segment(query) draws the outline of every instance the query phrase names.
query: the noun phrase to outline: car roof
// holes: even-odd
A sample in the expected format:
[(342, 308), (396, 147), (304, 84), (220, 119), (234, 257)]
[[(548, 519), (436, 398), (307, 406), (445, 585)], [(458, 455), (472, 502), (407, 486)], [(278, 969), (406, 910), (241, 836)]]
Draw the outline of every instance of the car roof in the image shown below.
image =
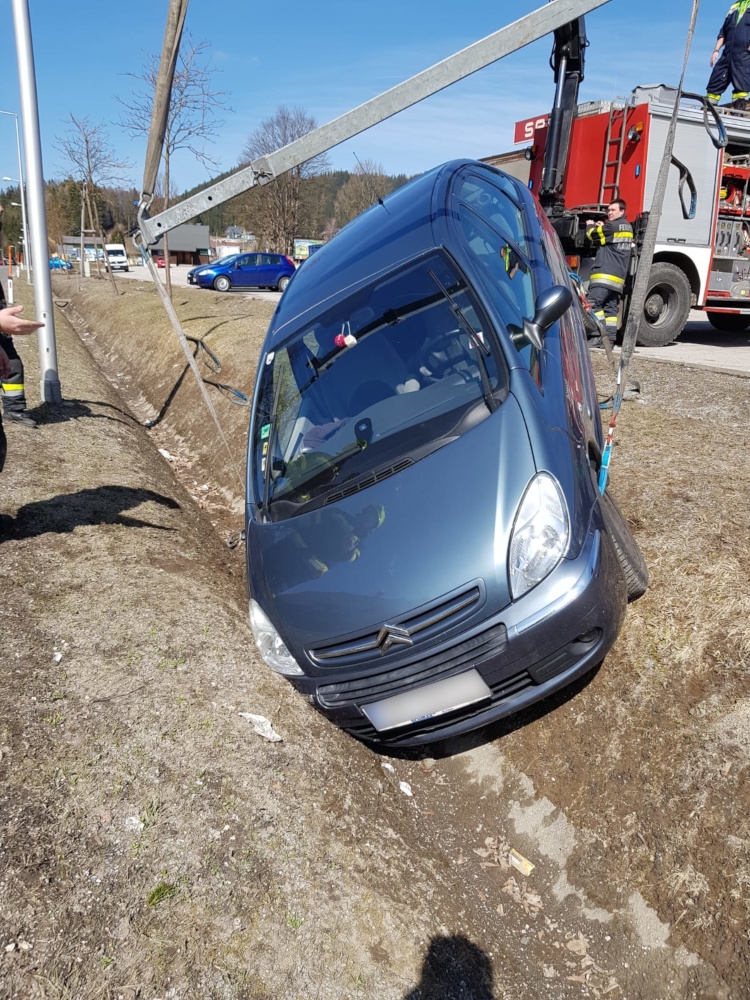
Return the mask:
[[(355, 218), (314, 254), (297, 270), (289, 287), (282, 297), (269, 327), (267, 348), (271, 349), (307, 319), (305, 313), (317, 313), (337, 299), (350, 294), (380, 273), (433, 248), (440, 242), (435, 231), (441, 224), (441, 204), (445, 205), (444, 195), (457, 173), (468, 167), (496, 174), (496, 168), (472, 159), (459, 159), (442, 164), (408, 182)], [(524, 185), (505, 175), (517, 187), (519, 197), (525, 201), (529, 196)]]

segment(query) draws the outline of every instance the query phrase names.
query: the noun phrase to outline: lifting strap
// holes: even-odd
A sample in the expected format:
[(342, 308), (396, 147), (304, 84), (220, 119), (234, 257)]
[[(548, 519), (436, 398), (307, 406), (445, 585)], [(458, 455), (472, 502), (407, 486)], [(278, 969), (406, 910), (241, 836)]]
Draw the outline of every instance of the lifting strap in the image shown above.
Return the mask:
[(617, 418), (622, 404), (626, 372), (632, 357), (645, 304), (659, 224), (672, 161), (675, 136), (687, 64), (692, 44), (700, 1), (693, 0), (691, 17), (687, 37), (682, 71), (650, 211), (639, 264), (634, 284), (616, 379), (612, 413), (601, 463), (598, 484), (600, 493), (604, 494), (607, 484)]

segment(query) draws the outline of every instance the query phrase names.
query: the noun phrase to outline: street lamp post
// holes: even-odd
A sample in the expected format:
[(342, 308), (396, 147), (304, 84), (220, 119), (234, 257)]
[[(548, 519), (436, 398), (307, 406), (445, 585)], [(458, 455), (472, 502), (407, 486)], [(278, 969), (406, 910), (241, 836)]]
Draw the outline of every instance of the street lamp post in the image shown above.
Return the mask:
[[(26, 217), (24, 184), (23, 177), (23, 169), (18, 119), (18, 114), (6, 111), (0, 111), (0, 114), (13, 117), (15, 122), (16, 140), (18, 165), (20, 198), (22, 213), (22, 222), (24, 238), (24, 268), (26, 272), (27, 282), (31, 283), (30, 245), (29, 247)], [(5, 177), (2, 179), (14, 181), (13, 178)]]
[(6, 176), (2, 180), (19, 184), (20, 196), (21, 200), (19, 204), (11, 202), (11, 205), (20, 207), (22, 215), (22, 225), (24, 250), (23, 257), (23, 265), (27, 278), (27, 282), (31, 282), (30, 271), (30, 262), (31, 254), (28, 239), (28, 233), (26, 216), (25, 199), (22, 180)]

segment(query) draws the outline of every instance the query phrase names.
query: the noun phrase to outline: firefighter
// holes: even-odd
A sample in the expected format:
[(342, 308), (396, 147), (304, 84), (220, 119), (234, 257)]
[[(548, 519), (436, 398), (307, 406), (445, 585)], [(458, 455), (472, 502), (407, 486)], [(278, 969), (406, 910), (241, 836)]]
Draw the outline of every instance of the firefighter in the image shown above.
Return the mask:
[(707, 99), (713, 103), (717, 103), (730, 82), (733, 88), (732, 100), (734, 109), (745, 111), (750, 109), (748, 98), (750, 91), (750, 0), (738, 0), (732, 4), (726, 17), (710, 59), (710, 64), (713, 68), (707, 87)]
[[(10, 365), (8, 373), (0, 378), (0, 386), (2, 390), (2, 407), (5, 418), (10, 421), (29, 427), (35, 428), (37, 424), (27, 411), (26, 404), (24, 381), (24, 369), (22, 361), (16, 349), (11, 336), (0, 330), (0, 348), (5, 354)], [(5, 309), (7, 305), (4, 292), (0, 284), (0, 310)], [(2, 215), (4, 208), (0, 204), (0, 232), (2, 229)]]
[[(40, 322), (24, 320), (19, 315), (23, 309), (22, 305), (0, 308), (0, 343), (11, 339), (10, 335), (28, 335), (36, 331), (44, 325)], [(11, 368), (11, 362), (1, 345), (0, 348), (0, 381), (6, 382), (10, 376)], [(6, 437), (0, 419), (0, 471), (2, 471), (5, 461), (7, 449)]]
[[(607, 222), (586, 221), (586, 235), (598, 248), (589, 282), (588, 301), (597, 319), (603, 324), (610, 342), (614, 345), (617, 333), (620, 299), (624, 290), (633, 242), (633, 227), (626, 217), (626, 202), (621, 199), (616, 199), (607, 206)], [(598, 345), (595, 340), (591, 346), (601, 346), (600, 339)]]

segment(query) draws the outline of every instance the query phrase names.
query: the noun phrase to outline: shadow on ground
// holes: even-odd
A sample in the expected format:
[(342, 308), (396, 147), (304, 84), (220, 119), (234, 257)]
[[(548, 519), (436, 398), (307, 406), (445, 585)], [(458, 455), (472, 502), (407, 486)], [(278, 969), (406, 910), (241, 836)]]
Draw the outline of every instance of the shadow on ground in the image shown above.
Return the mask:
[[(29, 409), (29, 414), (40, 424), (57, 424), (85, 418), (103, 419), (131, 426), (138, 423), (130, 413), (111, 404), (100, 401), (73, 399), (60, 404), (43, 403), (36, 407)], [(120, 417), (105, 413), (94, 412), (90, 407), (95, 407), (113, 411)]]
[(489, 958), (483, 950), (462, 936), (433, 937), (424, 960), (419, 985), (405, 996), (404, 1000), (495, 1000), (492, 966)]
[(27, 504), (19, 508), (15, 518), (4, 516), (0, 517), (0, 543), (12, 539), (32, 538), (45, 533), (70, 533), (78, 527), (100, 524), (113, 524), (138, 528), (151, 528), (167, 531), (175, 530), (166, 526), (123, 515), (123, 511), (137, 507), (143, 503), (150, 502), (172, 509), (179, 509), (179, 504), (174, 500), (151, 490), (112, 485), (108, 485), (61, 495)]

